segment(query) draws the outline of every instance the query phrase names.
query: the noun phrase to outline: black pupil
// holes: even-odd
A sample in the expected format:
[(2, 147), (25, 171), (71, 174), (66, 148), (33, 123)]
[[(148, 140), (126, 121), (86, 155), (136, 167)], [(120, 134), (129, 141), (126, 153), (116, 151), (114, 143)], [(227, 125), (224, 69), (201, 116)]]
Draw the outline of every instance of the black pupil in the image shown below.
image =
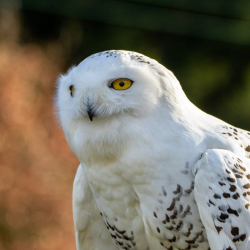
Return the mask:
[(120, 87), (123, 87), (124, 86), (124, 82), (122, 80), (119, 84)]

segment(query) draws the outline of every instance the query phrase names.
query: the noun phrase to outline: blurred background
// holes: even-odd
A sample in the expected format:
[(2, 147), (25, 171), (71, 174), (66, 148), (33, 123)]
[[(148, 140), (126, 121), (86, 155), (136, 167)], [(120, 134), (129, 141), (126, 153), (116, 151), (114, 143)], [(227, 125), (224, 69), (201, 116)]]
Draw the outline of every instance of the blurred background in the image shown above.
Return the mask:
[(203, 110), (236, 126), (250, 130), (250, 1), (214, 0), (209, 1), (191, 0), (109, 0), (61, 1), (42, 0), (0, 1), (0, 249), (13, 250), (70, 250), (75, 248), (71, 202), (72, 185), (78, 161), (68, 147), (61, 129), (56, 119), (53, 104), (53, 97), (55, 93), (55, 82), (60, 73), (64, 73), (72, 64), (76, 65), (89, 55), (105, 50), (118, 49), (137, 51), (157, 60), (175, 73), (190, 100)]

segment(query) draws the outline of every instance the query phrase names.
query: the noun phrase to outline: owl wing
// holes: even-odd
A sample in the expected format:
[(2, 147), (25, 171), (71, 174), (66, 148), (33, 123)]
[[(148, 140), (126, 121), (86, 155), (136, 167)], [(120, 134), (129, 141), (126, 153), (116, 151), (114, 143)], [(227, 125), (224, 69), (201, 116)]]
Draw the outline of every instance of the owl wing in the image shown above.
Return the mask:
[(194, 190), (195, 200), (198, 206), (201, 219), (205, 227), (211, 250), (245, 250), (250, 249), (250, 166), (249, 161), (246, 157), (241, 158), (229, 151), (220, 149), (207, 150), (193, 168), (193, 172), (195, 176), (195, 185)]
[(73, 188), (73, 215), (74, 219), (75, 231), (77, 250), (92, 250), (90, 249), (101, 250), (105, 249), (114, 250), (118, 250), (113, 242), (100, 213), (94, 198), (91, 190), (85, 177), (84, 172), (81, 165), (79, 165), (75, 178)]

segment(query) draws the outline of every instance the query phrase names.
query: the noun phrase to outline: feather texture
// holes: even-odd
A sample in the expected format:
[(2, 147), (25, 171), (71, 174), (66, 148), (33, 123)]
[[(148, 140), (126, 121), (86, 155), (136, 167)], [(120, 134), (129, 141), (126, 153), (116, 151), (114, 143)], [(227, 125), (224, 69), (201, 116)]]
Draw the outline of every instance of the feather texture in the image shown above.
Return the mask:
[[(249, 250), (249, 231), (248, 180), (250, 149), (250, 133), (232, 126), (201, 111), (188, 100), (174, 74), (154, 60), (135, 52), (123, 51), (106, 51), (91, 56), (59, 78), (58, 82), (57, 103), (58, 113), (68, 144), (81, 163), (74, 182), (73, 207), (77, 246), (78, 250), (120, 249), (131, 250), (237, 250)], [(133, 82), (132, 86), (125, 90), (112, 89), (112, 81), (125, 78)], [(230, 183), (232, 179), (237, 179), (237, 183)], [(241, 165), (236, 159), (242, 160)], [(239, 180), (238, 175), (244, 176)]]

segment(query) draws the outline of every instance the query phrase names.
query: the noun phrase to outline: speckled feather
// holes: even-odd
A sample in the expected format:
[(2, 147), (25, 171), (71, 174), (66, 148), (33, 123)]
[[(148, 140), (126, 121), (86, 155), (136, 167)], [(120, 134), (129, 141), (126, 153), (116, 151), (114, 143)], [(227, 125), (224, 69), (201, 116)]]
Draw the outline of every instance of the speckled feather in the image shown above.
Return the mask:
[(235, 154), (227, 150), (215, 149), (205, 151), (202, 157), (197, 163), (193, 169), (195, 176), (195, 197), (200, 213), (202, 221), (205, 226), (210, 244), (211, 249), (240, 250), (250, 249), (250, 243), (249, 239), (250, 231), (250, 210), (248, 209), (250, 205), (250, 161), (239, 158)]
[[(124, 249), (139, 250), (233, 250), (249, 250), (250, 168), (250, 133), (231, 126), (220, 120), (201, 111), (188, 100), (174, 75), (156, 61), (138, 53), (126, 51), (106, 51), (91, 56), (59, 78), (58, 83), (57, 105), (59, 117), (69, 145), (81, 163), (76, 174), (73, 193), (73, 208), (77, 247), (78, 250)], [(120, 78), (128, 78), (134, 82), (128, 90), (118, 91), (112, 88), (112, 82)], [(90, 109), (93, 121), (89, 120)]]

